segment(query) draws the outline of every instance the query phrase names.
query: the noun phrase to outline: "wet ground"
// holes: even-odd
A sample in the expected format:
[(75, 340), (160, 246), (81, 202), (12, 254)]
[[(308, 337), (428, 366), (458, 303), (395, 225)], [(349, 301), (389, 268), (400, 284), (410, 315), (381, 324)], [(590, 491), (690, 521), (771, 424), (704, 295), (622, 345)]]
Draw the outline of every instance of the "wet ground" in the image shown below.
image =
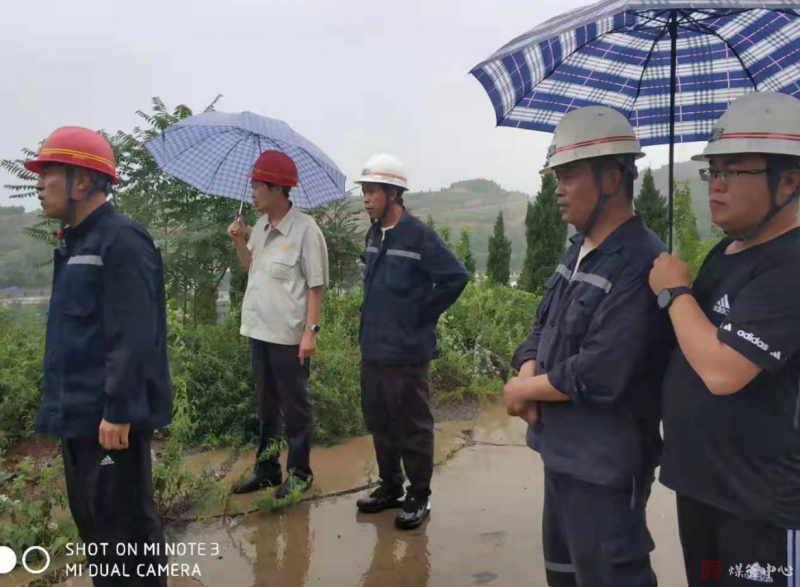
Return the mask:
[[(538, 456), (524, 445), (525, 425), (521, 420), (508, 418), (501, 407), (492, 407), (471, 422), (449, 422), (437, 425), (437, 465), (433, 480), (432, 513), (421, 529), (405, 533), (394, 528), (395, 510), (371, 516), (357, 513), (355, 503), (362, 492), (347, 493), (375, 477), (371, 438), (352, 439), (336, 447), (315, 449), (311, 459), (317, 478), (312, 499), (281, 513), (257, 513), (212, 519), (210, 523), (187, 521), (174, 528), (172, 542), (219, 544), (219, 555), (176, 556), (170, 561), (189, 565), (185, 571), (196, 576), (171, 579), (169, 587), (299, 587), (303, 586), (424, 587), (486, 585), (493, 586), (546, 586), (541, 544), (542, 464)], [(661, 587), (685, 587), (685, 582), (672, 492), (657, 484), (648, 506), (648, 520), (656, 545), (653, 562)], [(239, 460), (223, 483), (230, 483), (251, 466), (251, 454)], [(253, 496), (236, 496), (231, 505), (232, 511), (245, 512), (253, 509)], [(61, 587), (90, 587), (88, 578), (75, 579), (61, 583)], [(217, 463), (225, 459), (224, 452), (203, 457)]]

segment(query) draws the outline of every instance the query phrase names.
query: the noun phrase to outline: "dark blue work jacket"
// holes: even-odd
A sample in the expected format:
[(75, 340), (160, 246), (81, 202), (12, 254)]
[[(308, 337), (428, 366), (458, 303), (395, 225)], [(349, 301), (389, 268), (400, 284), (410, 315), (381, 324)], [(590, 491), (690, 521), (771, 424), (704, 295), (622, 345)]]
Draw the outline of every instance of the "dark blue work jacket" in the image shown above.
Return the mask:
[(436, 349), (435, 328), (440, 315), (457, 300), (469, 281), (469, 274), (463, 265), (432, 229), (405, 210), (398, 223), (384, 235), (379, 225), (373, 225), (366, 235), (366, 250), (361, 256), (365, 264), (364, 297), (361, 313), (360, 340), (363, 359), (390, 364), (427, 362), (432, 358)]
[(583, 241), (577, 236), (548, 281), (531, 333), (516, 351), (512, 364), (516, 369), (529, 360), (535, 361), (537, 375), (546, 374), (552, 386), (569, 397), (569, 402), (540, 402), (539, 422), (528, 430), (528, 445), (540, 453), (546, 467), (597, 484), (628, 487), (651, 475), (660, 458), (660, 389), (675, 337), (667, 314), (659, 309), (647, 280), (654, 261), (666, 248), (653, 232), (646, 228), (640, 216), (636, 216), (620, 227), (585, 257), (579, 270), (573, 275)]
[(65, 230), (65, 250), (56, 250), (54, 276), (47, 325), (44, 365), (45, 392), (35, 425), (36, 431), (64, 438), (97, 437), (101, 418), (113, 423), (128, 423), (141, 428), (159, 428), (169, 424), (172, 416), (172, 389), (167, 357), (165, 292), (161, 255), (146, 231), (115, 210), (108, 202), (96, 210), (76, 227)]

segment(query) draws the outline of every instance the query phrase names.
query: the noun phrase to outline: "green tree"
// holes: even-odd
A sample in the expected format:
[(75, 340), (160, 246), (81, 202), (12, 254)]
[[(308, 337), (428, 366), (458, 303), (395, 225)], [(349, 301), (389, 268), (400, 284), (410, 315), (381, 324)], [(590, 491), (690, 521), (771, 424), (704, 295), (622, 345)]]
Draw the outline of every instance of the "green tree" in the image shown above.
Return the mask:
[(316, 221), (324, 236), (328, 251), (330, 274), (330, 289), (337, 293), (341, 293), (350, 289), (360, 279), (360, 254), (363, 249), (363, 234), (359, 226), (359, 210), (352, 207), (346, 198), (314, 209), (310, 213)]
[[(170, 111), (159, 97), (152, 98), (152, 113), (138, 111), (137, 115), (146, 122), (146, 128), (137, 127), (131, 133), (119, 132), (111, 139), (115, 151), (118, 172), (123, 180), (114, 193), (114, 200), (119, 210), (146, 228), (160, 246), (165, 266), (165, 278), (171, 297), (181, 300), (184, 321), (191, 318), (194, 323), (211, 323), (217, 321), (216, 304), (219, 286), (227, 271), (237, 261), (225, 227), (233, 220), (235, 204), (227, 199), (205, 195), (188, 185), (162, 172), (144, 147), (145, 142), (159, 135), (173, 124), (193, 115), (192, 109), (182, 103)], [(244, 219), (251, 227), (255, 220), (254, 210), (248, 205)], [(204, 111), (213, 111), (221, 96), (218, 96)]]
[(439, 228), (438, 233), (447, 247), (453, 250), (454, 248), (451, 238), (452, 233), (451, 231), (451, 227), (443, 225)]
[[(152, 98), (152, 113), (136, 112), (148, 124), (145, 129), (137, 127), (130, 133), (120, 132), (110, 137), (101, 131), (109, 140), (114, 151), (121, 182), (114, 191), (112, 199), (117, 208), (148, 230), (160, 247), (165, 266), (165, 278), (171, 298), (181, 300), (184, 320), (210, 323), (217, 320), (216, 305), (219, 285), (228, 269), (236, 260), (226, 228), (233, 218), (234, 205), (230, 200), (204, 195), (188, 185), (161, 172), (143, 145), (149, 139), (157, 136), (171, 125), (192, 115), (192, 111), (187, 105), (180, 105), (170, 112), (160, 98)], [(34, 187), (36, 176), (23, 168), (22, 163), (36, 155), (33, 150), (23, 149), (24, 160), (2, 160), (0, 166), (14, 175), (20, 182), (7, 187), (14, 197), (29, 197), (36, 194)], [(29, 237), (55, 245), (54, 233), (59, 223), (43, 217), (36, 226), (25, 229)], [(252, 208), (247, 206), (245, 219), (251, 227), (256, 218)], [(222, 96), (218, 96), (204, 111), (211, 111)]]
[(503, 215), (501, 210), (498, 215), (494, 228), (493, 236), (489, 240), (489, 254), (487, 262), (487, 276), (490, 282), (497, 284), (508, 285), (510, 277), (511, 242), (506, 236)]
[(475, 274), (476, 266), (475, 258), (472, 254), (470, 242), (470, 233), (469, 229), (465, 227), (460, 231), (458, 247), (457, 248), (457, 256), (464, 265), (470, 275), (470, 278), (473, 279)]
[(431, 215), (428, 215), (426, 220), (426, 224), (432, 229), (438, 232), (437, 224)]
[[(0, 167), (15, 177), (16, 183), (2, 186), (11, 193), (11, 199), (31, 198), (37, 196), (35, 185), (38, 179), (37, 175), (27, 170), (24, 166), (25, 162), (37, 156), (38, 150), (23, 148), (21, 152), (24, 158), (16, 159), (6, 159), (0, 160)], [(40, 211), (38, 215), (38, 221), (34, 225), (23, 228), (23, 232), (30, 238), (49, 245), (55, 247), (57, 243), (56, 234), (59, 225), (59, 221), (47, 217)], [(43, 258), (39, 261), (38, 266), (52, 264), (52, 259)]]
[(675, 212), (674, 216), (675, 224), (675, 238), (677, 246), (677, 252), (680, 258), (691, 266), (693, 276), (696, 274), (702, 261), (702, 254), (704, 249), (699, 233), (696, 216), (692, 203), (689, 181), (676, 185), (674, 194)]
[(645, 170), (642, 183), (639, 194), (635, 200), (635, 208), (642, 216), (646, 225), (666, 244), (669, 228), (669, 222), (668, 203), (656, 187), (651, 169), (649, 168)]
[(525, 222), (526, 242), (526, 252), (519, 283), (519, 287), (525, 291), (536, 292), (542, 289), (546, 280), (555, 269), (564, 252), (567, 235), (567, 225), (563, 222), (556, 195), (557, 181), (553, 173), (543, 176), (542, 186), (534, 202), (528, 204)]

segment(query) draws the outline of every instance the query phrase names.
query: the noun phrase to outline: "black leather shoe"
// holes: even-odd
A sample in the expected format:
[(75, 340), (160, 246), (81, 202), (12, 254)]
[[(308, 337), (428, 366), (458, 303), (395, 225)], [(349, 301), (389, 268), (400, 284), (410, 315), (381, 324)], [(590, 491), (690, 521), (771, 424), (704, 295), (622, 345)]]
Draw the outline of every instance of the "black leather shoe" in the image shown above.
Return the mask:
[(299, 488), (302, 493), (308, 490), (313, 482), (313, 475), (305, 479), (291, 475), (280, 486), (276, 492), (274, 498), (278, 500), (284, 499)]
[(403, 505), (403, 510), (396, 518), (395, 523), (398, 528), (408, 530), (418, 528), (428, 516), (430, 512), (430, 504), (428, 500), (411, 497), (407, 497)]
[(362, 498), (357, 501), (357, 506), (360, 511), (366, 513), (378, 513), (387, 509), (399, 508), (403, 505), (404, 491), (402, 487), (391, 487), (383, 484), (376, 489), (366, 498)]
[(246, 478), (234, 484), (232, 490), (234, 494), (244, 494), (253, 492), (264, 488), (277, 486), (281, 484), (281, 476), (271, 476), (263, 472), (255, 471)]

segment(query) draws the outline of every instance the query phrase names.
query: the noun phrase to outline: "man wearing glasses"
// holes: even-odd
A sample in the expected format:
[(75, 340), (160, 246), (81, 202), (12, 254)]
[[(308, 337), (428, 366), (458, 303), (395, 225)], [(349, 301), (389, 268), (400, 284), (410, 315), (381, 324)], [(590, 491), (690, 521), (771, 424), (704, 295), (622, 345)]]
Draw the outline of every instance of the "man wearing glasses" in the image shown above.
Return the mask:
[(800, 190), (800, 101), (783, 93), (750, 93), (736, 100), (718, 122), (704, 153), (694, 159), (710, 162), (700, 176), (709, 183), (711, 219), (728, 234), (708, 255), (692, 287), (689, 267), (673, 255), (662, 255), (655, 263), (649, 280), (662, 308), (669, 313), (679, 344), (673, 353), (663, 387), (664, 450), (660, 480), (676, 492), (680, 534), (689, 586), (704, 585), (703, 562), (718, 561), (723, 569), (720, 585), (741, 585), (747, 580), (784, 585), (796, 583), (800, 550), (800, 418), (798, 387), (800, 364), (800, 232), (797, 195)]

